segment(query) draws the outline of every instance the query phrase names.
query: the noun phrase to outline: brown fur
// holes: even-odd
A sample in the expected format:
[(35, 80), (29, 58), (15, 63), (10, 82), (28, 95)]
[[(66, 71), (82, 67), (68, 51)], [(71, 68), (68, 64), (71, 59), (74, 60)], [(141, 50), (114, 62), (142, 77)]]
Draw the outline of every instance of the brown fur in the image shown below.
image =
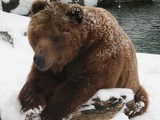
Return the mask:
[[(34, 62), (26, 83), (19, 94), (19, 99), (22, 106), (22, 110), (26, 111), (32, 108), (38, 107), (40, 105), (44, 107), (44, 109), (41, 115), (42, 120), (60, 120), (68, 116), (91, 98), (99, 89), (106, 88), (129, 88), (133, 90), (135, 94), (135, 102), (141, 101), (145, 103), (145, 107), (138, 112), (135, 112), (133, 115), (127, 114), (131, 117), (144, 113), (146, 111), (148, 104), (147, 94), (139, 83), (135, 50), (129, 38), (119, 25), (115, 19), (110, 13), (103, 9), (91, 7), (84, 7), (77, 5), (65, 4), (57, 2), (58, 3), (52, 3), (46, 7), (46, 3), (42, 1), (36, 1), (32, 7), (32, 11), (36, 11), (32, 18), (28, 28), (28, 35), (29, 41), (35, 53)], [(44, 8), (43, 10), (38, 12), (38, 8)]]

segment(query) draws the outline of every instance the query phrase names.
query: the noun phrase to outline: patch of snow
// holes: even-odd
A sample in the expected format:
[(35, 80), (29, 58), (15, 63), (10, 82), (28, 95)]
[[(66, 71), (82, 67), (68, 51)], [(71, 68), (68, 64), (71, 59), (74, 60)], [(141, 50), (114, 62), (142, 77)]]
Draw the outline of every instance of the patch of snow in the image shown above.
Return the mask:
[(5, 3), (9, 3), (11, 1), (9, 0), (0, 0), (3, 1)]
[(60, 0), (61, 2), (66, 3), (72, 2), (72, 0)]
[[(20, 105), (17, 99), (18, 93), (18, 91), (13, 89), (11, 90), (9, 90), (4, 92), (0, 91), (0, 114), (1, 120), (24, 120), (24, 116), (20, 113)], [(7, 85), (3, 86), (6, 87), (7, 87)], [(1, 83), (0, 85), (2, 85)], [(2, 87), (1, 89), (3, 89)]]
[(30, 18), (28, 17), (21, 16), (17, 15), (4, 12), (0, 10), (0, 21), (1, 19), (0, 27), (0, 31), (8, 31), (10, 33), (14, 33), (24, 35), (24, 34), (27, 30), (27, 28)]
[(84, 4), (87, 6), (96, 6), (98, 2), (98, 0), (84, 0)]
[[(12, 90), (16, 88), (16, 89), (20, 89), (22, 87), (21, 85), (25, 82), (26, 78), (27, 75), (31, 65), (32, 61), (33, 52), (29, 44), (26, 36), (24, 36), (24, 32), (28, 31), (27, 30), (27, 27), (30, 19), (27, 17), (17, 15), (9, 13), (6, 13), (2, 11), (0, 11), (0, 20), (1, 18), (0, 27), (0, 31), (8, 31), (8, 33), (12, 36), (14, 44), (14, 48), (5, 41), (0, 39), (0, 74), (1, 72), (0, 78), (1, 76), (0, 85), (0, 91)], [(26, 76), (20, 76), (24, 74)], [(16, 69), (18, 68), (19, 70)]]
[(128, 116), (125, 115), (125, 114), (118, 112), (115, 117), (110, 120), (129, 120)]
[[(37, 108), (31, 109), (24, 113), (24, 115), (23, 115), (25, 118), (25, 120), (41, 120), (40, 116), (39, 116), (43, 109), (40, 105), (39, 108)], [(27, 117), (25, 117), (25, 116), (26, 116)]]
[(129, 101), (133, 100), (134, 96), (134, 94), (132, 90), (124, 88), (125, 89), (116, 88), (112, 88), (110, 89), (102, 89), (97, 92), (94, 97), (97, 98), (97, 97), (100, 98), (101, 101), (105, 101), (109, 99), (111, 96), (117, 98), (122, 98), (120, 97), (125, 95), (126, 97), (125, 102), (129, 102)]

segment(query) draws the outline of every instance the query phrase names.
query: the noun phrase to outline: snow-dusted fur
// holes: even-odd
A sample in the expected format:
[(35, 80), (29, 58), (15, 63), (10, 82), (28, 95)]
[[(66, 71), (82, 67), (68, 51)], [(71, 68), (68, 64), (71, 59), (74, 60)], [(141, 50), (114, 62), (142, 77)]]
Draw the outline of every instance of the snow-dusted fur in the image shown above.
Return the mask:
[[(107, 61), (108, 57), (112, 56), (116, 58), (118, 54), (122, 54), (124, 58), (124, 60), (119, 60), (124, 62), (123, 70), (121, 72), (122, 75), (117, 82), (114, 87), (124, 87), (131, 88), (135, 93), (135, 106), (136, 110), (135, 111), (131, 111), (126, 114), (130, 117), (133, 117), (144, 113), (148, 107), (148, 96), (144, 89), (139, 83), (138, 77), (136, 57), (134, 48), (129, 38), (126, 34), (118, 24), (118, 23), (115, 19), (109, 12), (105, 10), (100, 8), (96, 9), (92, 7), (85, 7), (84, 12), (84, 18), (87, 18), (83, 20), (83, 25), (86, 31), (91, 32), (89, 31), (94, 31), (95, 41), (96, 41), (98, 35), (99, 39), (104, 41), (100, 51), (95, 56), (100, 58), (102, 62)], [(112, 64), (114, 65), (110, 68), (113, 68), (117, 67), (117, 63), (112, 63), (115, 61), (112, 61), (108, 63), (103, 65), (101, 69), (105, 68), (107, 64)]]
[[(85, 7), (74, 4), (66, 4), (57, 2), (49, 4), (42, 1), (35, 1), (32, 7), (32, 11), (33, 15), (28, 28), (28, 37), (35, 54), (33, 64), (26, 83), (19, 94), (19, 99), (22, 106), (22, 110), (24, 111), (41, 106), (45, 108), (40, 115), (43, 120), (60, 120), (68, 116), (73, 112), (80, 108), (80, 106), (86, 102), (99, 90), (103, 88), (127, 88), (132, 89), (135, 95), (135, 105), (137, 108), (132, 113), (134, 114), (127, 114), (131, 117), (144, 113), (146, 111), (148, 104), (148, 99), (147, 94), (139, 83), (135, 50), (129, 38), (112, 15), (104, 9), (92, 7)], [(139, 107), (142, 102), (144, 106)]]

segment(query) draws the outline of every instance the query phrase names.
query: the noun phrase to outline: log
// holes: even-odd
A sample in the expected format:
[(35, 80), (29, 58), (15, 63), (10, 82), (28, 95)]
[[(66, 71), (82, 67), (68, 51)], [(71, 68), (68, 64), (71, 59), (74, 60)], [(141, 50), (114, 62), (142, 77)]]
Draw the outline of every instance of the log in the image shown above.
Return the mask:
[(108, 120), (114, 117), (114, 115), (120, 111), (123, 107), (124, 105), (123, 100), (122, 98), (116, 99), (118, 98), (113, 98), (113, 97), (111, 98), (107, 101), (100, 101), (97, 99), (94, 104), (94, 105), (96, 109), (86, 110), (80, 111), (82, 112), (78, 115), (76, 116), (72, 116), (74, 117), (70, 120)]
[[(133, 113), (137, 108), (134, 99), (134, 92), (128, 89), (115, 89), (107, 90), (103, 89), (105, 90), (99, 90), (88, 102), (81, 106), (78, 110), (73, 113), (67, 118), (64, 120), (108, 120), (115, 117), (114, 116), (119, 112), (122, 112), (127, 115), (129, 115)], [(43, 110), (43, 108), (37, 108), (33, 110), (32, 110), (26, 114), (26, 119), (24, 120), (34, 120), (35, 118), (39, 120), (41, 120), (39, 116)]]

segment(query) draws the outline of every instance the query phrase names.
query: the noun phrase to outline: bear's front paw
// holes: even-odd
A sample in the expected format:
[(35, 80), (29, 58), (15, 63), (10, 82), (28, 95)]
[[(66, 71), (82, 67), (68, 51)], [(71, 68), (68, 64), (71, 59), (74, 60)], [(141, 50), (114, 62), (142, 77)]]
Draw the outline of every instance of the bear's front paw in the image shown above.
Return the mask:
[(37, 108), (31, 109), (26, 112), (25, 113), (25, 120), (41, 120), (40, 115), (41, 111), (42, 112), (43, 109), (40, 105), (39, 108)]
[[(41, 120), (52, 120), (54, 118), (50, 118), (47, 111), (46, 113), (45, 110), (40, 114), (40, 116)], [(57, 119), (56, 118), (56, 120), (57, 120)]]

